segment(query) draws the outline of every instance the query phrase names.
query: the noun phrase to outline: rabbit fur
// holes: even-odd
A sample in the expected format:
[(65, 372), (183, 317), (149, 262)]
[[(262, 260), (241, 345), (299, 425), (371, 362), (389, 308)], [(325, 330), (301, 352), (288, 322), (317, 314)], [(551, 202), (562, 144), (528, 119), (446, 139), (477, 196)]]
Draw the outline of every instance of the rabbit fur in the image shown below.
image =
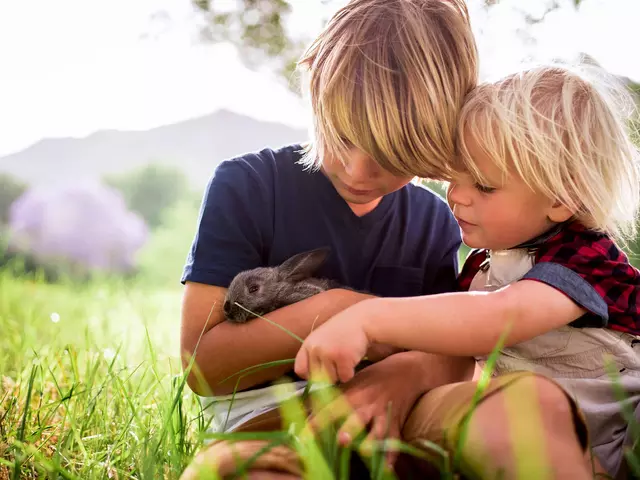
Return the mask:
[[(336, 283), (328, 279), (312, 277), (313, 273), (322, 265), (330, 252), (328, 248), (319, 248), (294, 255), (277, 267), (261, 267), (241, 272), (234, 277), (230, 284), (226, 294), (223, 309), (226, 320), (235, 323), (244, 323), (283, 307), (305, 299), (331, 288), (337, 287)], [(243, 305), (244, 309), (235, 304)]]

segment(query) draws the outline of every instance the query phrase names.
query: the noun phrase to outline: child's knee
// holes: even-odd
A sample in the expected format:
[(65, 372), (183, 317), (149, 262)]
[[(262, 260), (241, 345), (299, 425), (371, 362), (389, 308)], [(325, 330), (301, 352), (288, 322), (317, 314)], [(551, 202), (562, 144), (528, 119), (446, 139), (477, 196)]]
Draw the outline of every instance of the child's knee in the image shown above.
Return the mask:
[(466, 448), (473, 451), (477, 450), (495, 457), (502, 457), (515, 454), (515, 450), (531, 446), (533, 454), (533, 445), (537, 443), (540, 455), (545, 453), (548, 441), (556, 442), (561, 441), (569, 445), (575, 445), (574, 451), (586, 450), (588, 440), (586, 426), (577, 408), (568, 395), (558, 384), (542, 376), (533, 375), (523, 377), (485, 399), (481, 402), (473, 413)]
[[(551, 380), (541, 376), (530, 376), (522, 379), (512, 385), (511, 390), (505, 389), (505, 395), (514, 398), (520, 397), (526, 395), (537, 403), (537, 410), (543, 419), (547, 419), (552, 422), (560, 422), (564, 425), (564, 420), (572, 421), (573, 409), (567, 393), (558, 384)], [(521, 412), (525, 414), (528, 412)]]
[[(588, 439), (587, 428), (585, 421), (577, 406), (566, 391), (557, 383), (545, 377), (537, 375), (525, 378), (515, 383), (513, 392), (505, 391), (505, 393), (510, 394), (515, 398), (524, 395), (530, 395), (537, 404), (537, 414), (547, 435), (559, 435), (570, 441), (577, 441), (583, 450), (587, 448)], [(523, 416), (528, 412), (522, 412)]]
[(571, 458), (579, 462), (583, 454), (584, 439), (574, 435), (580, 422), (576, 420), (574, 408), (567, 394), (559, 385), (543, 377), (531, 375), (522, 377), (484, 399), (473, 412), (463, 447), (464, 464), (472, 471), (486, 473), (499, 471), (510, 472), (507, 478), (511, 478), (519, 472), (527, 471), (527, 478), (554, 478), (555, 473), (562, 470), (558, 463), (558, 449), (562, 449), (566, 459)]
[(545, 377), (537, 375), (528, 375), (520, 378), (484, 400), (478, 407), (474, 416), (480, 416), (493, 417), (495, 426), (492, 430), (508, 432), (520, 425), (524, 426), (536, 423), (540, 430), (546, 431), (573, 428), (579, 419), (577, 409), (570, 399), (566, 391), (555, 382)]

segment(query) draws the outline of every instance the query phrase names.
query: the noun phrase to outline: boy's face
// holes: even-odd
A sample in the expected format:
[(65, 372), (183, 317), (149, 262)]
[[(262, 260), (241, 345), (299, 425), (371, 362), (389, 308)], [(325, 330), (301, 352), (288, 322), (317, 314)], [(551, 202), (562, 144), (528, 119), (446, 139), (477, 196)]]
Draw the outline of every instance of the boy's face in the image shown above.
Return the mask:
[(376, 207), (382, 197), (399, 189), (408, 184), (414, 177), (398, 177), (381, 168), (370, 156), (356, 148), (351, 148), (342, 162), (337, 158), (327, 155), (323, 158), (322, 170), (332, 183), (341, 197), (355, 210), (359, 210), (365, 214), (368, 206), (369, 211)]
[(518, 175), (510, 174), (503, 183), (502, 173), (487, 154), (470, 138), (467, 144), (471, 155), (477, 167), (491, 185), (478, 185), (469, 174), (450, 184), (447, 195), (448, 202), (461, 229), (463, 242), (472, 248), (482, 248), (498, 250), (511, 248), (544, 233), (556, 222), (560, 222), (570, 218), (570, 213), (565, 217), (565, 209), (554, 205), (553, 201), (540, 194), (533, 191)]

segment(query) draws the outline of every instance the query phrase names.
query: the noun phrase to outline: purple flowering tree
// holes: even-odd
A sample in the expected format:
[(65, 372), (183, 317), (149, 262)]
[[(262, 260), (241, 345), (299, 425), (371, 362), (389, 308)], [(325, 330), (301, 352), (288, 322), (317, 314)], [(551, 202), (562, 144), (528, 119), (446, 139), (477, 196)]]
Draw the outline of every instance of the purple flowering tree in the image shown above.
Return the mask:
[(113, 273), (129, 273), (135, 270), (137, 253), (147, 240), (148, 228), (140, 216), (129, 211), (120, 193), (116, 190), (96, 182), (30, 188), (10, 206), (8, 227), (10, 250), (28, 255), (40, 264), (67, 267), (83, 272), (98, 271)]

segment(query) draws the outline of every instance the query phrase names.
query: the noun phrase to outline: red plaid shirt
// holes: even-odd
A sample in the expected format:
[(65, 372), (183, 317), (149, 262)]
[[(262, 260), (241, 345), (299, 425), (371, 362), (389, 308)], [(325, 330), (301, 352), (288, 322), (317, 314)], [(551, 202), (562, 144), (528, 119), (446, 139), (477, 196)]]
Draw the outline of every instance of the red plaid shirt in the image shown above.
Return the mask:
[[(589, 230), (576, 221), (568, 224), (557, 233), (549, 238), (531, 246), (535, 251), (535, 263), (552, 262), (563, 266), (576, 273), (589, 284), (606, 303), (608, 310), (608, 320), (606, 327), (611, 329), (625, 332), (635, 335), (640, 335), (640, 272), (630, 264), (627, 257), (607, 235)], [(458, 278), (458, 289), (467, 292), (475, 275), (488, 261), (487, 250), (474, 250), (468, 257)], [(581, 326), (579, 320), (575, 326)]]

